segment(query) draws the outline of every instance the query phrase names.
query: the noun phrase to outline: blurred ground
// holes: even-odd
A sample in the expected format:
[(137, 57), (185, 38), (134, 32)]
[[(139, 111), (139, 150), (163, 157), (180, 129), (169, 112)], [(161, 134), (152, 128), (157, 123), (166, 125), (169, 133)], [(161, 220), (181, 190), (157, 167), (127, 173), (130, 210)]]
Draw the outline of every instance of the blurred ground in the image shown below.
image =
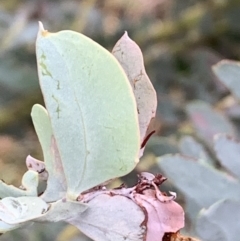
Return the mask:
[[(146, 153), (151, 155), (145, 155), (142, 165), (139, 169), (148, 169), (154, 161), (150, 158), (152, 154), (158, 156), (168, 153), (178, 153), (177, 140), (185, 134), (195, 135), (193, 127), (187, 115), (186, 104), (193, 100), (202, 100), (210, 104), (214, 109), (225, 110), (231, 106), (232, 101), (227, 90), (212, 73), (211, 66), (224, 58), (240, 60), (240, 0), (115, 0), (76, 0), (60, 1), (54, 0), (9, 0), (0, 2), (0, 176), (5, 182), (20, 185), (21, 176), (26, 171), (25, 159), (28, 154), (40, 159), (42, 155), (30, 118), (31, 106), (35, 103), (43, 103), (38, 84), (34, 44), (38, 27), (38, 21), (42, 21), (46, 29), (52, 32), (67, 29), (82, 32), (110, 50), (126, 29), (130, 37), (138, 43), (143, 52), (147, 71), (158, 93), (158, 108), (156, 126), (156, 135), (149, 143)], [(0, 241), (11, 240), (45, 241), (62, 240), (68, 232), (73, 239), (76, 232), (66, 229), (66, 233), (59, 233), (42, 225), (33, 227), (1, 236)], [(230, 112), (229, 117), (239, 131), (240, 112)], [(133, 182), (130, 175), (125, 181), (129, 183)], [(62, 223), (58, 228), (62, 231)]]

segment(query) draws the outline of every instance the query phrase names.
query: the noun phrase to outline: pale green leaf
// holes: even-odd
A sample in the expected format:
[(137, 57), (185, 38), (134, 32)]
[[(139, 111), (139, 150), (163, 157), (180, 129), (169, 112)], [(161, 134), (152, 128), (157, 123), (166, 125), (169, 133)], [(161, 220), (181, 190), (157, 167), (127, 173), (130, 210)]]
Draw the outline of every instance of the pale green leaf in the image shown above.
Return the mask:
[(0, 202), (0, 219), (4, 222), (5, 222), (9, 224), (17, 224), (30, 221), (38, 217), (43, 215), (48, 209), (49, 205), (40, 198), (38, 197), (33, 197), (27, 196), (29, 197), (20, 197), (16, 198), (10, 197), (3, 198)]
[(37, 104), (33, 106), (31, 114), (34, 126), (40, 142), (43, 152), (45, 165), (48, 172), (48, 176), (47, 187), (42, 197), (46, 202), (52, 202), (57, 200), (65, 196), (66, 190), (66, 183), (63, 169), (61, 161), (55, 139), (53, 135), (52, 129), (48, 114), (46, 110), (43, 106)]
[(29, 170), (23, 175), (22, 180), (22, 185), (23, 189), (18, 188), (12, 185), (9, 185), (5, 183), (2, 181), (0, 181), (0, 198), (11, 197), (30, 196), (37, 196), (37, 192), (38, 182), (39, 181), (38, 177), (38, 173), (34, 171), (30, 170)]
[(36, 45), (39, 79), (45, 102), (50, 118), (54, 134), (63, 165), (68, 187), (68, 197), (74, 200), (82, 192), (113, 178), (125, 175), (133, 169), (138, 161), (138, 155), (140, 144), (136, 103), (129, 82), (123, 70), (115, 58), (106, 50), (92, 40), (81, 34), (71, 31), (63, 31), (53, 34), (46, 31), (41, 27), (40, 28)]
[(88, 207), (88, 204), (83, 203), (75, 201), (65, 200), (67, 199), (61, 199), (51, 204), (47, 212), (45, 213), (35, 220), (35, 221), (46, 222), (51, 222), (66, 221), (70, 219), (79, 218), (81, 213), (85, 211)]

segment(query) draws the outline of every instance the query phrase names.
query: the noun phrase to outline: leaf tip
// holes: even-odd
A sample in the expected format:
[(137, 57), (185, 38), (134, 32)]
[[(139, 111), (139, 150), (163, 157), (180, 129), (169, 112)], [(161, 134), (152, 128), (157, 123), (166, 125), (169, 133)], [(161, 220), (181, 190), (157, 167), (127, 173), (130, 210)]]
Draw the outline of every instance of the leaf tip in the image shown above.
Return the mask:
[(134, 162), (136, 164), (138, 164), (140, 160), (139, 158), (136, 158)]
[(125, 31), (122, 37), (123, 38), (126, 40), (128, 40), (128, 41), (132, 39), (130, 38), (127, 31)]
[(220, 61), (212, 66), (212, 69), (216, 74), (218, 70), (224, 66), (235, 65), (236, 65), (240, 66), (240, 62), (235, 61), (226, 59), (224, 59)]
[(39, 28), (38, 35), (43, 37), (47, 37), (46, 36), (48, 33), (48, 31), (44, 29), (44, 27), (41, 21), (39, 21)]
[(212, 67), (213, 72), (217, 73), (216, 72), (220, 65), (221, 67), (225, 62), (226, 61), (222, 60), (212, 66)]

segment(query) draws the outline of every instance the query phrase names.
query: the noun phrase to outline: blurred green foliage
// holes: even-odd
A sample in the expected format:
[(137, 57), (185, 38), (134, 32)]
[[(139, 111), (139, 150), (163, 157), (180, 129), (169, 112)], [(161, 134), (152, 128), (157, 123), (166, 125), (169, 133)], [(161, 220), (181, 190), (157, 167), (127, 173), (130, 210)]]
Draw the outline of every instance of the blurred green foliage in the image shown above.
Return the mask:
[[(193, 153), (218, 167), (221, 166), (213, 154), (211, 137), (218, 132), (226, 132), (238, 139), (240, 128), (240, 113), (239, 102), (230, 95), (228, 89), (218, 79), (212, 71), (211, 66), (224, 58), (240, 60), (240, 0), (134, 0), (77, 0), (9, 0), (0, 2), (0, 151), (1, 177), (7, 182), (19, 185), (20, 179), (25, 170), (25, 157), (29, 154), (41, 159), (42, 155), (30, 118), (30, 111), (33, 103), (43, 103), (38, 84), (34, 44), (38, 28), (38, 21), (43, 21), (45, 28), (52, 32), (67, 29), (82, 32), (110, 50), (126, 29), (131, 38), (139, 44), (143, 52), (147, 71), (156, 89), (158, 96), (158, 111), (155, 125), (156, 135), (149, 141), (145, 156), (136, 171), (150, 170), (156, 173), (161, 171), (155, 163), (153, 156), (159, 156), (169, 153), (181, 152), (185, 154)], [(75, 230), (68, 227), (64, 229), (62, 224), (57, 224), (56, 229), (41, 225), (18, 231), (1, 236), (0, 240), (58, 241), (63, 240), (75, 240), (80, 234)], [(130, 185), (135, 182), (135, 173), (122, 179)], [(184, 204), (184, 197), (180, 192), (179, 201)], [(205, 126), (199, 122), (199, 118), (205, 121)], [(191, 135), (190, 139), (182, 139), (186, 135)], [(189, 150), (185, 147), (192, 146), (194, 150)], [(171, 185), (171, 191), (176, 188)]]

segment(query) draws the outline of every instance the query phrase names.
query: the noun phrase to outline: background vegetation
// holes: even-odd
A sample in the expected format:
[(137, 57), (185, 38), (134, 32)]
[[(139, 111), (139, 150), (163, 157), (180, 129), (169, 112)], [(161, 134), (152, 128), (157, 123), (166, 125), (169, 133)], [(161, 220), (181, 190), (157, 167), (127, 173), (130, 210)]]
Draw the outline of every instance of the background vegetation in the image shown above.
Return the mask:
[[(234, 0), (97, 0), (9, 0), (0, 2), (0, 176), (4, 181), (19, 186), (22, 174), (26, 171), (25, 158), (29, 154), (42, 160), (42, 153), (30, 119), (30, 112), (33, 104), (43, 102), (38, 84), (34, 44), (38, 27), (38, 20), (43, 21), (45, 28), (52, 32), (67, 29), (82, 32), (110, 50), (126, 29), (131, 38), (137, 42), (143, 51), (147, 71), (156, 89), (158, 96), (158, 104), (157, 117), (155, 125), (156, 133), (149, 142), (144, 156), (136, 171), (150, 170), (155, 173), (163, 171), (156, 165), (155, 157), (170, 153), (176, 153), (180, 152), (186, 155), (204, 159), (218, 169), (222, 168), (213, 152), (212, 141), (214, 134), (223, 132), (238, 138), (240, 133), (240, 107), (237, 101), (213, 73), (211, 67), (222, 59), (240, 59), (240, 0)], [(52, 226), (39, 224), (29, 228), (20, 230), (1, 236), (0, 241), (13, 240), (46, 241), (79, 240), (80, 233), (74, 228), (58, 224)], [(136, 181), (136, 173), (132, 173), (122, 180), (130, 185)], [(194, 234), (191, 217), (187, 217), (187, 227), (186, 231)], [(177, 185), (172, 185), (174, 178), (170, 178), (167, 188), (173, 190), (178, 189)], [(186, 201), (184, 193), (180, 191), (179, 200), (184, 206)], [(186, 169), (186, 178), (189, 173)], [(204, 180), (195, 180), (199, 182)]]

